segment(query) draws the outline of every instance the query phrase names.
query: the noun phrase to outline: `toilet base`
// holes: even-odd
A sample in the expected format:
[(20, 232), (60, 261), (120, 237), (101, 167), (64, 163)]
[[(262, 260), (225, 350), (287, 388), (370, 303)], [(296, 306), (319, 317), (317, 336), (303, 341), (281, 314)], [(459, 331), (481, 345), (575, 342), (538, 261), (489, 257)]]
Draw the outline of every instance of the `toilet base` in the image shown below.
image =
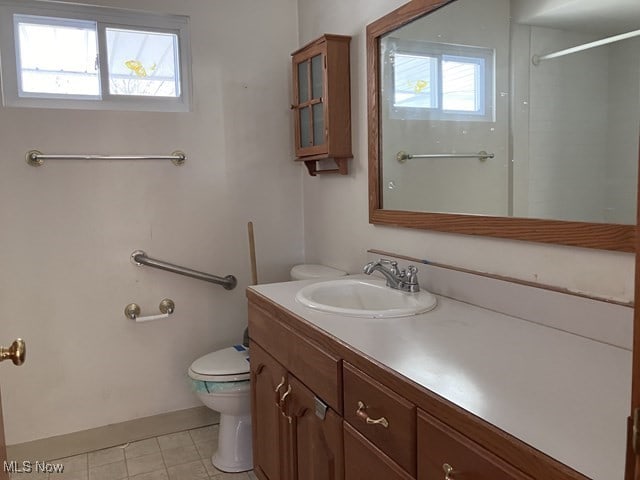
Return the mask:
[(253, 470), (251, 415), (245, 415), (236, 416), (221, 414), (220, 419), (218, 442), (218, 448), (211, 457), (211, 461), (214, 467), (223, 472), (234, 473)]

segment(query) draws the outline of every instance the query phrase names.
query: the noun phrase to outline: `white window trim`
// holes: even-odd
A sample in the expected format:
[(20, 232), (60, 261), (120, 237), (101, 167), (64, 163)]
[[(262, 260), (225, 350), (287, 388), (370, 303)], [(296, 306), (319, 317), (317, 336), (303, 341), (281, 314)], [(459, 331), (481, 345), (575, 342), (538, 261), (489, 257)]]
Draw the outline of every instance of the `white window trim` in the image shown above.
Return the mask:
[[(104, 110), (158, 111), (177, 112), (190, 111), (192, 92), (191, 57), (189, 19), (185, 16), (162, 14), (104, 7), (71, 4), (67, 2), (27, 0), (20, 1), (0, 0), (0, 68), (2, 83), (2, 105), (9, 107), (50, 108)], [(97, 22), (98, 43), (102, 91), (101, 98), (62, 95), (61, 98), (44, 98), (18, 95), (17, 48), (17, 39), (14, 32), (13, 14), (19, 14)], [(105, 28), (118, 28), (171, 33), (178, 35), (178, 52), (180, 83), (180, 97), (158, 97), (110, 95), (108, 91), (106, 60)]]
[[(383, 88), (390, 93), (386, 97), (388, 102), (387, 106), (390, 118), (394, 119), (417, 120), (463, 121), (476, 121), (495, 122), (495, 51), (485, 47), (466, 46), (433, 42), (412, 41), (389, 37), (384, 39), (382, 79)], [(443, 110), (441, 98), (437, 99), (439, 103), (437, 108), (411, 107), (399, 107), (395, 105), (394, 100), (395, 94), (393, 57), (396, 53), (403, 54), (430, 57), (440, 57), (447, 56), (475, 58), (481, 58), (485, 60), (484, 70), (486, 74), (483, 80), (484, 109), (482, 113)], [(441, 89), (442, 72), (438, 70), (436, 88)]]

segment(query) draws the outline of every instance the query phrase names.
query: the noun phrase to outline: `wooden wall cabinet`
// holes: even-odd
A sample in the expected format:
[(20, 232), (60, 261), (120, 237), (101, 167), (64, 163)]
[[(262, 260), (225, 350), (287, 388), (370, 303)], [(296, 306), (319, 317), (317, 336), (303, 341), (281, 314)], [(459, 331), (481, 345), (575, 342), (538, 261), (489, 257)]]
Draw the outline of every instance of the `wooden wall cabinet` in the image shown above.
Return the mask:
[[(314, 176), (319, 173), (337, 173), (345, 175), (348, 173), (348, 159), (352, 158), (351, 140), (350, 91), (350, 60), (349, 49), (351, 37), (326, 34), (292, 53), (293, 93), (293, 102), (291, 107), (294, 114), (295, 148), (296, 160), (304, 162), (310, 175)], [(333, 159), (338, 166), (334, 169), (317, 169), (318, 160)]]
[(260, 480), (519, 480), (589, 480), (584, 476), (432, 393), (413, 384), (399, 375), (390, 371), (253, 291), (248, 290), (253, 429), (254, 471)]

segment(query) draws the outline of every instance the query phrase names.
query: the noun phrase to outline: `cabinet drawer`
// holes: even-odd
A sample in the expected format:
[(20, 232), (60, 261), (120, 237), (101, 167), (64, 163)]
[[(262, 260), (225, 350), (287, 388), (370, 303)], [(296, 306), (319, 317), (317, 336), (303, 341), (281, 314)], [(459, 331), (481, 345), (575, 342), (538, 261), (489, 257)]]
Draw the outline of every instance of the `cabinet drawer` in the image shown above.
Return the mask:
[(338, 413), (342, 412), (341, 404), (342, 393), (341, 360), (287, 327), (273, 315), (251, 303), (249, 303), (249, 330), (250, 338), (256, 342), (308, 387), (321, 399)]
[(344, 389), (344, 418), (357, 430), (409, 473), (415, 476), (416, 468), (416, 410), (415, 406), (386, 387), (348, 363), (344, 363), (343, 369)]
[(529, 476), (524, 474), (474, 442), (423, 411), (418, 411), (418, 480), (442, 480), (445, 476), (446, 465), (452, 468), (450, 475), (451, 479), (497, 480), (533, 480)]
[(345, 480), (369, 480), (373, 479), (396, 480), (413, 480), (413, 477), (408, 474), (366, 439), (352, 427), (348, 423), (344, 422), (344, 441), (345, 463)]

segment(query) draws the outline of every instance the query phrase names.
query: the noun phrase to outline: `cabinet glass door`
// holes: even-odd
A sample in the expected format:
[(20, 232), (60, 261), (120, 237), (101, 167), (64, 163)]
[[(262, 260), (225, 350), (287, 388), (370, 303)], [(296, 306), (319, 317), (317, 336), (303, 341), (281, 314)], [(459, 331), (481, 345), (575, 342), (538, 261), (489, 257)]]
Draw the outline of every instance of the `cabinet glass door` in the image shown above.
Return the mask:
[(321, 149), (316, 148), (325, 144), (325, 114), (323, 101), (324, 87), (324, 60), (322, 52), (304, 60), (296, 65), (297, 84), (296, 99), (298, 134), (298, 155), (321, 153)]

